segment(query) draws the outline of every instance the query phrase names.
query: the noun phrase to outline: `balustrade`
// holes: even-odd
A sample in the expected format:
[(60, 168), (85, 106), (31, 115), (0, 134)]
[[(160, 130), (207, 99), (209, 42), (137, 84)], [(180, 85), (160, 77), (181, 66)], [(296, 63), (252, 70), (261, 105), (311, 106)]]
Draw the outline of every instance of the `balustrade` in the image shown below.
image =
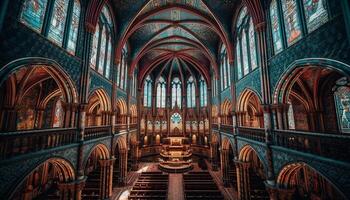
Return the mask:
[(118, 124), (116, 125), (115, 126), (115, 133), (117, 134), (121, 132), (122, 131), (126, 131), (127, 129), (127, 124)]
[(221, 130), (224, 132), (231, 134), (233, 134), (233, 126), (231, 125), (222, 124), (221, 126)]
[(85, 130), (84, 136), (84, 140), (89, 140), (104, 137), (109, 136), (111, 133), (111, 126), (107, 125), (107, 126), (89, 127), (88, 126)]
[(55, 129), (35, 130), (31, 130), (11, 132), (0, 133), (0, 160), (6, 159), (14, 156), (43, 150), (75, 143), (77, 140), (77, 129), (73, 128), (66, 129)]
[(272, 136), (273, 144), (295, 150), (313, 154), (344, 161), (350, 161), (349, 153), (350, 151), (350, 136), (348, 135), (331, 134), (306, 132), (286, 130), (274, 130)]
[(255, 128), (239, 127), (238, 130), (238, 136), (240, 136), (249, 139), (254, 140), (260, 142), (265, 142), (265, 130), (261, 128)]

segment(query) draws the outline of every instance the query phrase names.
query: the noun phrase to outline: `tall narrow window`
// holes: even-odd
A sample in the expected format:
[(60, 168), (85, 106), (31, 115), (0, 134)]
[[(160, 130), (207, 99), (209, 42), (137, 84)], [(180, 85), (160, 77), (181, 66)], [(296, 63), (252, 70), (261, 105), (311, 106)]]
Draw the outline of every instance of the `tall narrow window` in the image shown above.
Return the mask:
[(166, 96), (166, 83), (164, 78), (162, 77), (160, 77), (157, 85), (157, 96), (156, 98), (157, 102), (156, 104), (157, 108), (165, 108)]
[(226, 46), (224, 45), (222, 45), (220, 53), (220, 67), (222, 70), (222, 77), (221, 75), (222, 83), (222, 90), (226, 89), (229, 85), (230, 80), (229, 79), (229, 73), (227, 57), (227, 53)]
[(340, 86), (342, 87), (338, 87), (334, 95), (335, 95), (336, 108), (338, 120), (338, 125), (341, 132), (346, 133), (350, 133), (350, 88), (345, 86)]
[(256, 42), (254, 26), (251, 16), (248, 14), (246, 6), (240, 12), (237, 22), (236, 27), (237, 36), (236, 51), (237, 65), (236, 63), (237, 69), (237, 78), (240, 79), (249, 73), (253, 70), (258, 67), (258, 52), (256, 48)]
[(99, 36), (99, 24), (97, 24), (95, 33), (94, 34), (92, 46), (90, 62), (90, 66), (91, 68), (95, 68), (96, 67), (97, 57), (98, 44)]
[(244, 75), (247, 75), (249, 72), (249, 64), (248, 60), (247, 43), (246, 33), (243, 29), (242, 38), (242, 50), (243, 70)]
[(310, 32), (316, 29), (328, 21), (328, 15), (326, 7), (326, 0), (303, 0), (303, 4), (305, 16), (306, 23), (308, 28), (309, 33)]
[(174, 78), (171, 84), (172, 84), (172, 108), (175, 108), (173, 107), (178, 106), (180, 109), (182, 104), (181, 101), (182, 96), (181, 91), (181, 82), (178, 77)]
[(50, 26), (48, 34), (48, 38), (52, 41), (61, 46), (62, 44), (64, 35), (67, 12), (69, 1), (70, 0), (55, 0), (53, 11), (51, 19)]
[(46, 12), (47, 2), (47, 0), (25, 0), (22, 6), (22, 9), (20, 19), (21, 22), (31, 28), (39, 32), (41, 32)]
[(127, 72), (127, 67), (128, 60), (127, 62), (128, 56), (127, 45), (125, 44), (122, 50), (122, 56), (120, 65), (118, 66), (117, 77), (117, 84), (121, 89), (125, 89), (126, 88)]
[(236, 46), (236, 58), (237, 74), (237, 78), (240, 79), (243, 77), (242, 70), (241, 59), (240, 42), (238, 39)]
[(110, 73), (112, 58), (112, 47), (111, 45), (113, 25), (111, 19), (110, 13), (108, 10), (107, 6), (104, 6), (100, 15), (99, 20), (96, 27), (96, 31), (94, 35), (92, 46), (90, 62), (90, 66), (95, 69), (96, 69), (98, 73), (105, 76), (106, 78), (110, 78)]
[(195, 97), (195, 85), (193, 77), (192, 76), (190, 77), (189, 78), (187, 82), (187, 106), (190, 108), (192, 108), (196, 106)]
[(207, 106), (207, 85), (203, 77), (201, 77), (200, 82), (200, 103), (201, 107), (203, 107)]
[(249, 27), (249, 44), (251, 64), (251, 68), (253, 71), (256, 67), (257, 69), (257, 61), (256, 48), (255, 37), (255, 33), (254, 26), (252, 18), (250, 18)]
[(283, 18), (284, 16), (285, 29), (287, 40), (288, 45), (294, 44), (297, 41), (301, 38), (301, 33), (300, 18), (298, 13), (297, 4), (297, 0), (282, 0)]
[(281, 30), (279, 18), (278, 7), (277, 2), (276, 0), (272, 0), (271, 4), (270, 5), (270, 15), (272, 31), (272, 36), (274, 48), (275, 53), (279, 53), (281, 51), (283, 47), (282, 43)]
[(76, 45), (77, 41), (79, 26), (80, 12), (80, 3), (78, 0), (74, 0), (73, 10), (72, 17), (70, 25), (70, 29), (69, 34), (67, 46), (67, 51), (72, 54), (75, 54), (76, 49)]
[(146, 78), (144, 85), (144, 106), (147, 107), (151, 107), (152, 103), (151, 100), (152, 102), (152, 80), (149, 75)]
[(107, 31), (105, 27), (103, 27), (101, 35), (100, 49), (99, 53), (99, 57), (98, 72), (101, 74), (103, 74), (104, 70), (106, 48), (107, 36)]

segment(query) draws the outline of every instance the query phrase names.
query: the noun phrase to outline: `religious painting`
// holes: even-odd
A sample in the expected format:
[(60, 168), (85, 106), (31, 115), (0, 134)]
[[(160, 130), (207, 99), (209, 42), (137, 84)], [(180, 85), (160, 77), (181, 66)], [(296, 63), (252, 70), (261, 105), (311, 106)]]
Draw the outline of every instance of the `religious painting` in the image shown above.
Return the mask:
[(64, 35), (67, 12), (69, 1), (70, 0), (56, 0), (54, 4), (54, 8), (53, 8), (51, 20), (48, 34), (48, 38), (52, 41), (59, 45), (62, 45), (62, 43)]
[(337, 109), (338, 121), (340, 131), (346, 133), (350, 133), (350, 88), (345, 86), (342, 86), (337, 89), (335, 93), (335, 100)]
[(39, 32), (41, 32), (45, 16), (46, 9), (47, 5), (47, 0), (25, 0), (23, 4), (20, 18), (20, 22), (21, 22), (31, 28)]
[(171, 130), (175, 131), (176, 128), (177, 130), (182, 131), (182, 118), (180, 114), (178, 113), (174, 113), (171, 117), (170, 121), (171, 123)]
[(303, 0), (303, 4), (306, 22), (308, 29), (309, 33), (310, 32), (316, 29), (328, 21), (328, 14), (326, 8), (326, 0)]
[(53, 126), (54, 128), (59, 127), (63, 127), (64, 116), (64, 112), (62, 104), (62, 100), (60, 98), (56, 103), (54, 110), (53, 122)]
[(282, 0), (282, 6), (284, 19), (286, 36), (288, 45), (294, 44), (297, 41), (301, 38), (301, 28), (300, 21), (297, 8), (297, 0)]

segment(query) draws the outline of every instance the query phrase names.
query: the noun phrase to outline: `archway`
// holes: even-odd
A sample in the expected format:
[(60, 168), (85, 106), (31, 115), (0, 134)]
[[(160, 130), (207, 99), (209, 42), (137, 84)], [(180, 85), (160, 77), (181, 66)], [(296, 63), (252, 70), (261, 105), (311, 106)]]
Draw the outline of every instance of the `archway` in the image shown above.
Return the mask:
[(250, 145), (246, 145), (240, 150), (239, 157), (239, 163), (237, 163), (238, 169), (237, 167), (238, 185), (238, 194), (241, 199), (269, 199), (269, 195), (265, 187), (264, 181), (266, 180), (264, 166), (262, 161), (254, 149)]
[[(17, 66), (15, 62), (4, 67), (0, 72), (1, 77), (0, 86), (0, 130), (8, 131), (19, 130), (38, 129), (62, 127), (71, 127), (75, 125), (75, 116), (77, 101), (77, 97), (76, 90), (70, 78), (59, 65), (50, 60), (36, 61), (24, 60)], [(30, 64), (23, 64), (23, 62)]]
[(231, 113), (232, 109), (232, 106), (231, 102), (227, 99), (225, 99), (221, 106), (221, 123), (227, 125), (232, 125), (232, 117)]
[(61, 158), (50, 158), (41, 164), (32, 171), (26, 177), (17, 188), (13, 194), (11, 195), (10, 199), (24, 199), (28, 200), (33, 199), (71, 199), (75, 198), (75, 191), (74, 187), (72, 188), (66, 187), (67, 185), (72, 184), (75, 179), (75, 173), (73, 168), (71, 164), (67, 161)]
[(333, 68), (314, 65), (291, 67), (287, 74), (280, 79), (276, 88), (274, 95), (274, 102), (277, 108), (275, 111), (277, 128), (304, 131), (320, 132), (335, 133), (348, 133), (350, 126), (349, 108), (350, 86), (349, 77), (341, 72), (337, 69)]
[(337, 200), (346, 199), (344, 195), (330, 182), (319, 173), (315, 170), (306, 164), (301, 162), (286, 165), (280, 172), (278, 176), (277, 181), (278, 186), (281, 191), (278, 195), (280, 199), (328, 199), (332, 199)]
[(88, 106), (86, 122), (87, 126), (97, 126), (106, 125), (109, 123), (111, 107), (110, 99), (104, 89), (97, 89), (91, 93), (88, 100)]
[(85, 163), (85, 167), (84, 174), (88, 177), (86, 181), (85, 186), (82, 192), (82, 199), (103, 199), (107, 198), (111, 195), (112, 189), (111, 180), (111, 174), (113, 170), (113, 160), (110, 159), (110, 154), (108, 148), (103, 144), (98, 144), (93, 148), (88, 157)]
[(222, 142), (221, 159), (221, 170), (223, 178), (224, 185), (227, 187), (231, 186), (232, 187), (235, 189), (237, 189), (237, 179), (236, 166), (234, 160), (235, 159), (233, 145), (232, 145), (230, 140), (226, 137), (225, 137)]
[(260, 128), (264, 127), (263, 112), (261, 105), (261, 101), (258, 95), (253, 91), (249, 89), (245, 89), (247, 90), (243, 91), (239, 98), (237, 106), (238, 122), (239, 126), (252, 127), (256, 127)]
[(119, 98), (118, 100), (117, 98), (117, 105), (116, 103), (117, 108), (116, 119), (116, 124), (126, 124), (127, 122), (127, 106), (125, 100), (123, 98)]

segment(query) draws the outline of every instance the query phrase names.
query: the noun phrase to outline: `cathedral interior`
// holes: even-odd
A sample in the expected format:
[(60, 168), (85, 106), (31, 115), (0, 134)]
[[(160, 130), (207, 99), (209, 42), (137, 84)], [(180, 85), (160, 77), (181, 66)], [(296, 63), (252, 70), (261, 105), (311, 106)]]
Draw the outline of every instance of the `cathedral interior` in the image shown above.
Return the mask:
[(350, 200), (350, 2), (346, 0), (0, 0), (0, 200), (186, 200), (265, 200)]

